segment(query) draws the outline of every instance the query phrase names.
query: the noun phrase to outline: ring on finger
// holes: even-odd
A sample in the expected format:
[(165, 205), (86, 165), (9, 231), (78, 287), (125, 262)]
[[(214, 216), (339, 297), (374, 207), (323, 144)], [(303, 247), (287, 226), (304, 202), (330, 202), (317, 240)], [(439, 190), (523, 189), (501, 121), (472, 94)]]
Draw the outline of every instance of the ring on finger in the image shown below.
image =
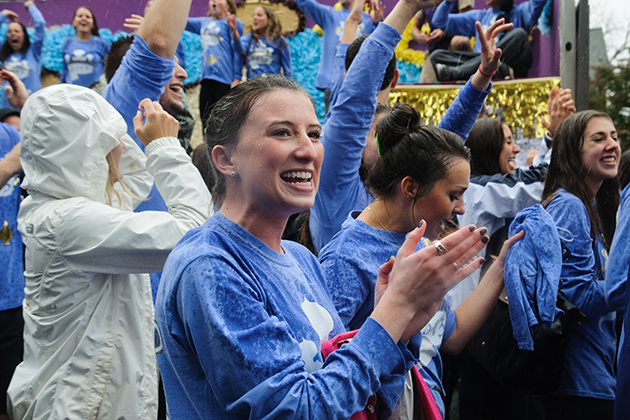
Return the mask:
[(447, 248), (442, 244), (440, 240), (437, 240), (434, 244), (435, 247), (439, 256), (447, 252)]
[(457, 263), (455, 262), (453, 262), (453, 265), (456, 271), (460, 268), (459, 267)]

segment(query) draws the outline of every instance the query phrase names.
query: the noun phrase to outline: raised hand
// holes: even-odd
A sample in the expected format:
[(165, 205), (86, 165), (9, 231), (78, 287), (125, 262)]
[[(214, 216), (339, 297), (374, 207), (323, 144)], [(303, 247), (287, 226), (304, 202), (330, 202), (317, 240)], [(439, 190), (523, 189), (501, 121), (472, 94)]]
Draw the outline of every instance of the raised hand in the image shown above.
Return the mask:
[(5, 9), (0, 12), (9, 20), (12, 22), (18, 22), (19, 20), (19, 15), (11, 10)]
[(34, 2), (31, 0), (24, 2), (24, 7), (28, 10), (30, 7), (34, 5)]
[(571, 90), (553, 87), (550, 93), (548, 104), (548, 111), (550, 119), (549, 122), (543, 117), (541, 117), (541, 123), (547, 130), (552, 138), (553, 138), (560, 123), (575, 113), (576, 109), (574, 101), (571, 94)]
[(141, 15), (132, 14), (130, 18), (126, 18), (124, 23), (123, 24), (124, 27), (132, 30), (137, 33), (137, 31), (144, 19)]
[(375, 24), (382, 21), (384, 19), (385, 5), (380, 1), (376, 0), (372, 0), (371, 2), (370, 0), (370, 12), (369, 14), (372, 21)]
[(29, 95), (28, 91), (23, 82), (12, 72), (5, 70), (0, 70), (0, 80), (5, 80), (9, 83), (5, 87), (5, 94), (7, 95), (7, 99), (9, 103), (14, 109), (21, 110)]
[(482, 75), (489, 76), (493, 75), (500, 65), (500, 60), (502, 53), (501, 49), (496, 47), (496, 37), (503, 32), (509, 30), (513, 27), (513, 23), (505, 24), (505, 19), (499, 19), (492, 24), (484, 33), (480, 22), (475, 23), (478, 35), (478, 42), (480, 42), (481, 48), (481, 63), (480, 68)]
[[(158, 101), (153, 102), (147, 98), (140, 102), (138, 106), (139, 110), (137, 114), (133, 119), (135, 134), (145, 147), (154, 140), (164, 137), (177, 137), (179, 126), (177, 120), (163, 110)], [(146, 117), (146, 122), (143, 122), (143, 117)]]

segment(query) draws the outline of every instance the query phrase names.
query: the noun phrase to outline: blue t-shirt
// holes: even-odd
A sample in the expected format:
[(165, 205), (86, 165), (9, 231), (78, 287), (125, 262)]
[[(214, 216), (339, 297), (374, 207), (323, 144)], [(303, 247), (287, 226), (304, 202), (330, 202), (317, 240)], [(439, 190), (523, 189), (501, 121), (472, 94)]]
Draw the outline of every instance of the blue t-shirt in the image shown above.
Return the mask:
[[(379, 269), (391, 256), (395, 256), (405, 239), (407, 234), (376, 229), (357, 219), (361, 212), (355, 211), (350, 214), (342, 229), (322, 250), (319, 256), (327, 286), (340, 317), (346, 328), (352, 330), (360, 328), (370, 315), (374, 307), (374, 290)], [(432, 393), (443, 417), (445, 410), (444, 399), (444, 389), (442, 383), (442, 363), (439, 351), (443, 341), (451, 335), (456, 327), (456, 318), (446, 297), (436, 314), (422, 330), (420, 350), (420, 372)], [(426, 238), (419, 245), (417, 249), (425, 246), (427, 242)]]
[(156, 351), (165, 388), (170, 418), (238, 419), (249, 418), (348, 418), (365, 407), (368, 397), (379, 389), (387, 392), (383, 398), (390, 414), (402, 389), (406, 372), (413, 364), (413, 357), (404, 345), (394, 343), (389, 335), (378, 323), (370, 318), (352, 341), (333, 353), (323, 363), (319, 343), (345, 331), (328, 294), (318, 261), (307, 249), (293, 242), (282, 241), (283, 254), (277, 253), (240, 226), (217, 213), (203, 225), (188, 232), (171, 253), (165, 265), (156, 303)]
[[(451, 1), (445, 1), (438, 6), (432, 20), (434, 26), (443, 30), (447, 33), (453, 35), (462, 35), (470, 37), (478, 36), (475, 26), (475, 22), (479, 21), (484, 31), (488, 29), (502, 12), (491, 8), (480, 10), (471, 10), (463, 13), (453, 14), (449, 13), (451, 6)], [(514, 6), (509, 16), (509, 22), (513, 23), (515, 28), (522, 28), (529, 33), (533, 27), (537, 22), (548, 0), (530, 0)], [(475, 52), (481, 52), (481, 43), (477, 42), (475, 45)]]
[[(387, 66), (401, 37), (397, 31), (383, 22), (364, 42), (340, 85), (338, 94), (335, 90), (331, 92), (331, 106), (322, 134), (322, 142), (325, 152), (321, 170), (319, 189), (309, 217), (310, 234), (316, 251), (320, 250), (341, 228), (349, 213), (354, 210), (363, 210), (373, 199), (360, 178), (359, 172), (367, 136), (371, 126), (376, 108), (376, 97), (380, 89)], [(492, 86), (486, 91), (481, 91), (473, 87), (469, 81), (460, 91), (437, 127), (456, 133), (465, 140)], [(344, 58), (338, 53), (336, 58), (334, 87), (338, 85), (343, 72), (340, 67)], [(340, 52), (345, 52), (347, 48), (340, 48)]]
[(577, 197), (561, 189), (558, 194), (547, 206), (547, 210), (556, 224), (562, 242), (569, 254), (562, 266), (560, 291), (586, 315), (587, 322), (583, 324), (572, 323), (570, 333), (571, 337), (566, 353), (563, 371), (559, 388), (554, 394), (588, 397), (609, 400), (615, 400), (615, 374), (614, 367), (617, 337), (615, 330), (616, 312), (612, 311), (607, 302), (604, 277), (608, 256), (601, 240), (592, 240), (590, 232), (590, 220), (585, 206)]
[[(158, 56), (152, 52), (149, 46), (140, 36), (136, 34), (133, 42), (112, 79), (103, 93), (103, 97), (121, 114), (127, 125), (127, 132), (144, 152), (144, 146), (134, 133), (133, 118), (137, 115), (139, 102), (147, 97), (154, 101), (158, 101), (172, 75), (174, 67), (174, 59), (169, 60)], [(157, 210), (165, 211), (169, 210), (154, 184), (148, 200), (142, 202), (134, 211)]]
[[(296, 0), (296, 4), (317, 24), (321, 27), (324, 33), (320, 63), (315, 83), (316, 88), (322, 90), (331, 88), (331, 77), (336, 49), (340, 42), (343, 35), (346, 20), (350, 13), (350, 9), (345, 9), (335, 10), (332, 6), (323, 5), (314, 0)], [(356, 36), (358, 37), (372, 33), (376, 27), (367, 13), (363, 13), (363, 22), (357, 27)]]
[[(23, 246), (21, 236), (17, 228), (17, 216), (21, 199), (20, 182), (22, 177), (17, 175), (10, 179), (0, 190), (0, 268), (0, 311), (20, 307), (24, 298), (24, 287)], [(20, 133), (13, 127), (4, 123), (0, 123), (0, 160), (4, 159), (14, 146), (20, 142)]]
[(263, 75), (283, 74), (287, 79), (292, 79), (292, 75), (289, 45), (286, 38), (282, 37), (271, 40), (265, 36), (253, 39), (251, 31), (245, 35), (235, 44), (239, 53), (246, 53), (246, 60), (247, 78), (250, 79)]
[[(208, 79), (229, 85), (236, 79), (242, 79), (242, 71), (243, 65), (241, 57), (236, 48), (231, 29), (228, 24), (226, 19), (215, 20), (211, 17), (198, 17), (196, 18), (188, 18), (186, 30), (201, 35), (202, 53), (202, 80)], [(242, 36), (243, 32), (243, 24), (237, 17), (236, 21), (238, 33)]]
[(88, 41), (81, 41), (76, 37), (67, 38), (63, 46), (63, 67), (61, 75), (61, 83), (67, 83), (89, 87), (98, 81), (103, 72), (103, 60), (109, 51), (109, 46), (107, 42), (98, 36), (92, 36)]
[[(12, 53), (2, 64), (2, 68), (13, 72), (25, 85), (30, 94), (41, 89), (41, 58), (43, 45), (45, 37), (45, 27), (46, 23), (44, 17), (34, 4), (28, 10), (34, 23), (34, 33), (30, 41), (30, 48), (24, 53)], [(2, 101), (1, 107), (10, 107), (7, 97), (3, 90)], [(0, 13), (0, 24), (4, 23), (8, 23), (6, 17)], [(5, 81), (2, 85), (3, 89), (7, 82)]]

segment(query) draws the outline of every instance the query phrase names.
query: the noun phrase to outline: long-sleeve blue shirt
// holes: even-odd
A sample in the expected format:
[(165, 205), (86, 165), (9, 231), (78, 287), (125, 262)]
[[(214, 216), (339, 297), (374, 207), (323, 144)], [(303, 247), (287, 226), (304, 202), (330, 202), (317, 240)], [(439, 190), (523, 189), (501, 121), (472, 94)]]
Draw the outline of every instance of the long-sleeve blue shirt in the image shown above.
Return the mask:
[[(43, 45), (45, 37), (45, 29), (46, 23), (44, 17), (34, 4), (28, 10), (34, 23), (35, 30), (33, 36), (30, 40), (30, 47), (25, 53), (15, 52), (8, 57), (2, 64), (3, 68), (12, 72), (24, 83), (30, 94), (31, 93), (41, 89), (41, 58)], [(10, 107), (6, 94), (3, 94), (1, 107)], [(0, 13), (0, 24), (7, 23), (6, 17)], [(5, 80), (2, 85), (3, 90), (7, 83)]]
[[(321, 27), (324, 32), (321, 58), (316, 80), (315, 87), (320, 90), (329, 89), (331, 85), (331, 76), (336, 49), (340, 42), (344, 31), (346, 19), (350, 13), (350, 9), (345, 9), (335, 10), (332, 6), (323, 5), (314, 0), (296, 0), (296, 4), (317, 24)], [(373, 32), (376, 26), (367, 13), (363, 13), (363, 22), (358, 26), (356, 36), (359, 37)]]
[[(433, 25), (451, 35), (462, 35), (472, 37), (477, 36), (475, 25), (476, 20), (480, 22), (484, 31), (493, 23), (502, 12), (491, 8), (480, 10), (477, 9), (462, 13), (454, 14), (449, 13), (452, 1), (447, 0), (438, 6), (432, 20)], [(537, 22), (541, 14), (544, 7), (548, 0), (529, 0), (513, 7), (509, 17), (510, 22), (514, 24), (514, 28), (522, 28), (529, 32)], [(475, 45), (475, 52), (480, 52), (481, 45), (478, 41)]]
[(246, 53), (246, 59), (247, 78), (250, 79), (264, 74), (268, 75), (283, 74), (287, 79), (292, 79), (291, 61), (289, 44), (285, 37), (271, 39), (265, 36), (254, 39), (251, 31), (239, 39), (235, 44), (238, 54)]
[[(379, 267), (398, 251), (407, 234), (376, 229), (357, 219), (360, 211), (350, 213), (342, 229), (321, 251), (319, 256), (326, 282), (334, 304), (345, 327), (351, 330), (361, 328), (374, 309), (374, 293)], [(456, 327), (456, 317), (446, 297), (434, 316), (413, 340), (420, 343), (420, 373), (433, 394), (435, 401), (443, 417), (445, 412), (445, 407), (443, 399), (444, 391), (442, 380), (442, 362), (439, 350), (443, 342), (451, 336)], [(418, 247), (423, 248), (428, 241), (423, 240)]]
[(98, 81), (103, 72), (103, 61), (109, 50), (109, 46), (106, 41), (97, 36), (92, 36), (88, 41), (81, 41), (76, 37), (67, 38), (63, 46), (63, 67), (61, 75), (61, 83), (67, 83), (89, 87)]
[[(0, 189), (0, 222), (3, 233), (0, 243), (0, 284), (0, 311), (20, 307), (24, 298), (24, 285), (23, 248), (22, 239), (17, 227), (17, 216), (21, 199), (21, 193), (20, 186), (21, 176), (16, 175), (8, 180), (6, 184)], [(14, 146), (20, 142), (20, 133), (13, 127), (4, 123), (0, 123), (0, 160), (4, 159)]]
[[(242, 71), (243, 65), (241, 57), (236, 48), (231, 29), (228, 24), (226, 19), (215, 20), (211, 17), (199, 17), (195, 18), (188, 18), (186, 28), (186, 30), (201, 35), (202, 53), (202, 79), (207, 79), (212, 80), (229, 85), (236, 79), (240, 80), (242, 77)], [(236, 20), (238, 33), (242, 36), (244, 27), (242, 21), (237, 18)]]
[[(381, 24), (364, 42), (341, 84), (339, 91), (335, 96), (323, 131), (322, 141), (325, 151), (321, 172), (319, 188), (315, 201), (310, 213), (310, 232), (315, 248), (318, 252), (339, 230), (350, 212), (354, 210), (362, 210), (373, 200), (360, 178), (359, 171), (362, 161), (362, 154), (373, 119), (376, 108), (376, 98), (383, 80), (386, 68), (401, 37), (398, 31), (385, 24)], [(486, 91), (481, 91), (473, 87), (469, 81), (460, 91), (438, 126), (466, 138), (491, 87)], [(341, 60), (339, 56), (338, 61), (340, 68)], [(336, 76), (336, 83), (340, 82)]]
[(388, 406), (383, 418), (387, 418), (401, 393), (406, 373), (415, 362), (410, 351), (401, 343), (395, 344), (389, 335), (376, 321), (369, 319), (351, 342), (333, 353), (323, 363), (319, 343), (345, 331), (327, 291), (321, 269), (315, 257), (305, 248), (293, 242), (282, 241), (283, 254), (274, 251), (243, 228), (220, 214), (215, 214), (201, 227), (188, 232), (171, 253), (165, 265), (156, 303), (156, 352), (165, 388), (170, 419), (220, 419), (277, 418), (314, 419), (347, 418), (364, 408), (370, 394), (386, 390), (381, 400)]
[(591, 236), (590, 220), (585, 206), (577, 197), (561, 189), (553, 200), (547, 205), (547, 210), (556, 224), (560, 238), (568, 253), (562, 265), (560, 290), (565, 294), (568, 300), (577, 306), (587, 317), (587, 322), (583, 324), (571, 323), (570, 340), (566, 353), (560, 385), (555, 394), (588, 397), (609, 400), (615, 400), (615, 377), (614, 364), (617, 337), (615, 329), (616, 313), (607, 303), (604, 276), (608, 256), (601, 240), (594, 240)]

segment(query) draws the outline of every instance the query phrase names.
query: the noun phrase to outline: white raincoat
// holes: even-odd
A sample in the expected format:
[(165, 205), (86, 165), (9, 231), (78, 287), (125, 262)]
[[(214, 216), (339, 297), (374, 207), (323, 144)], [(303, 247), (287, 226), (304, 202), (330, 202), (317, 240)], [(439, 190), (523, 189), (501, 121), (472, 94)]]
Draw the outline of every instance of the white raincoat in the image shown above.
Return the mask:
[[(25, 295), (23, 310), (25, 321), (24, 361), (17, 367), (8, 391), (8, 410), (13, 419), (155, 419), (157, 411), (157, 368), (154, 350), (154, 319), (149, 276), (143, 273), (160, 271), (170, 251), (186, 231), (203, 223), (211, 211), (210, 195), (199, 173), (175, 138), (157, 139), (145, 148), (146, 157), (126, 134), (126, 124), (118, 112), (102, 98), (88, 89), (71, 85), (59, 85), (36, 92), (29, 98), (22, 112), (22, 140), (21, 161), (26, 176), (23, 185), (30, 195), (22, 204), (18, 217), (18, 227), (26, 244)], [(132, 213), (133, 200), (120, 189), (123, 203), (107, 205), (105, 190), (108, 174), (106, 156), (123, 138), (124, 146), (120, 166), (128, 190), (141, 197), (147, 195), (154, 180), (170, 211)]]

